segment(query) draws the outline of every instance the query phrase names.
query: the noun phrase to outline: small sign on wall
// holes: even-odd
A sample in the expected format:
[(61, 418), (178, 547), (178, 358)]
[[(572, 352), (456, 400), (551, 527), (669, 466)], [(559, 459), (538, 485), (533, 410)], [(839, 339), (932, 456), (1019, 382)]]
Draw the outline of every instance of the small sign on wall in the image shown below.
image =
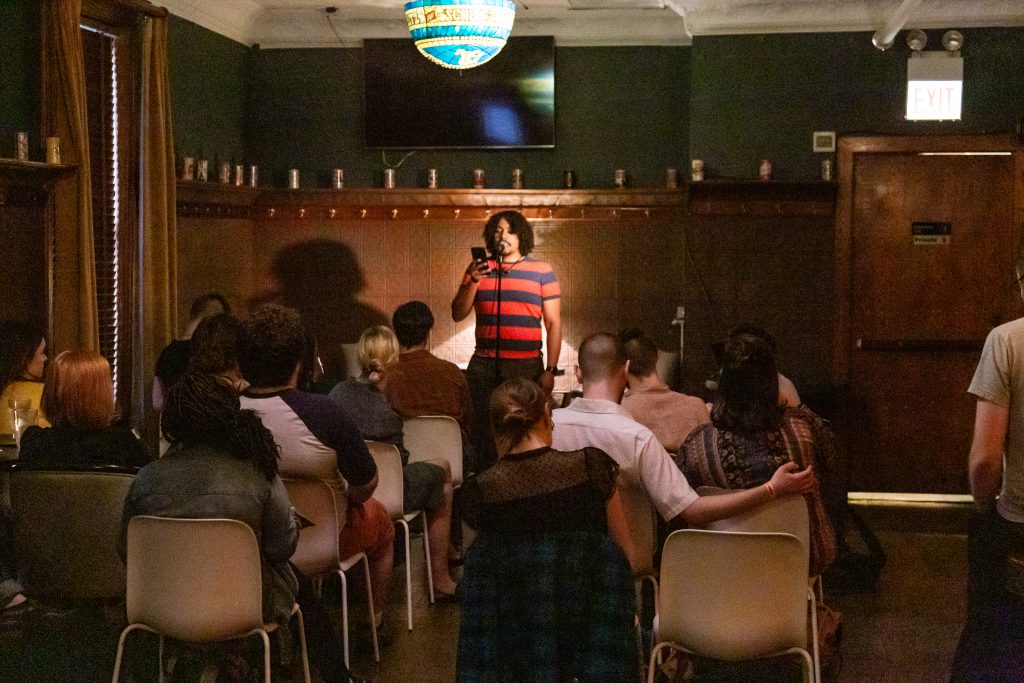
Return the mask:
[(912, 224), (912, 236), (914, 246), (925, 246), (946, 245), (950, 244), (952, 224), (948, 222), (914, 221)]

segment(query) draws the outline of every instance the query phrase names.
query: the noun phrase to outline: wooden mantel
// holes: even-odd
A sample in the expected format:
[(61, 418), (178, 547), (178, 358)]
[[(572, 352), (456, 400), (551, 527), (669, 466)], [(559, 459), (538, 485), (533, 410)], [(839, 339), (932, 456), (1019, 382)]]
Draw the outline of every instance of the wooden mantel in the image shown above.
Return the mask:
[(49, 190), (53, 183), (60, 179), (71, 175), (75, 170), (76, 166), (47, 164), (46, 163), (0, 158), (0, 206), (45, 206)]
[(685, 204), (685, 189), (531, 190), (426, 188), (384, 189), (363, 188), (343, 189), (311, 189), (251, 188), (213, 183), (179, 181), (177, 186), (179, 215), (254, 219), (309, 218), (315, 217), (340, 220), (360, 218), (407, 220), (480, 220), (497, 211), (515, 208), (531, 219), (611, 219), (635, 214), (652, 215), (682, 214)]

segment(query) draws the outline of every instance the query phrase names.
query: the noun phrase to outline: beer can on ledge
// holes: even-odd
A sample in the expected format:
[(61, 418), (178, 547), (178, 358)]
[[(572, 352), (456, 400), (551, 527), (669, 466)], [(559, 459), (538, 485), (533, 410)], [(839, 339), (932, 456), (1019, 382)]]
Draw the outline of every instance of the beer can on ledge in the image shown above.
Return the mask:
[(61, 160), (60, 137), (46, 137), (46, 160), (48, 164), (60, 165)]
[(219, 163), (218, 176), (220, 184), (231, 184), (231, 164), (226, 161)]
[(615, 188), (620, 189), (625, 188), (626, 184), (626, 173), (624, 169), (615, 169), (614, 174), (614, 182)]
[(233, 185), (240, 187), (244, 185), (244, 164), (236, 164), (234, 168)]
[(383, 185), (384, 189), (395, 189), (395, 170), (392, 168), (385, 168), (383, 174)]
[(332, 170), (332, 185), (333, 189), (344, 189), (344, 174), (343, 169), (336, 168)]
[(523, 189), (523, 176), (521, 168), (515, 168), (512, 172), (512, 189)]
[(193, 156), (182, 156), (181, 173), (181, 180), (186, 181), (193, 181), (195, 176), (195, 162)]
[(29, 157), (29, 146), (28, 134), (25, 132), (18, 132), (16, 135), (16, 158), (20, 161), (28, 161)]
[(254, 188), (258, 187), (258, 165), (249, 165), (249, 187)]
[(430, 168), (427, 172), (427, 187), (431, 189), (436, 189), (438, 186), (438, 172), (436, 168)]
[(483, 189), (485, 185), (485, 174), (483, 169), (475, 169), (473, 176), (473, 185), (474, 189)]
[(833, 163), (831, 158), (822, 159), (821, 166), (821, 180), (826, 181), (833, 181)]
[(290, 169), (288, 172), (288, 185), (289, 189), (298, 189), (300, 185), (299, 184), (299, 173), (298, 169)]
[(564, 185), (566, 189), (572, 189), (576, 188), (577, 184), (577, 176), (575, 170), (564, 170)]
[(199, 159), (196, 166), (196, 178), (198, 181), (205, 182), (208, 180), (208, 160), (204, 159)]
[(677, 169), (673, 167), (666, 168), (666, 189), (678, 189), (678, 173)]
[(771, 180), (772, 176), (772, 165), (769, 159), (764, 159), (760, 162), (759, 171), (759, 179), (763, 181)]

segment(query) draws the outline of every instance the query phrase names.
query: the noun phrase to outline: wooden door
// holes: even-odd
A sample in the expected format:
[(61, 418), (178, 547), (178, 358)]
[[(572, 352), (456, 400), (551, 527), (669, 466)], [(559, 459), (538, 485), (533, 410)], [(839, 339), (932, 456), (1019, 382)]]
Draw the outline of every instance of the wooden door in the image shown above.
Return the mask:
[(850, 226), (849, 397), (850, 490), (935, 493), (967, 492), (966, 465), (973, 421), (974, 400), (966, 394), (985, 336), (994, 325), (1021, 314), (1020, 301), (1013, 296), (1013, 266), (1018, 246), (1014, 228), (1014, 158), (1008, 155), (962, 156), (907, 153), (857, 154), (853, 163), (852, 217)]

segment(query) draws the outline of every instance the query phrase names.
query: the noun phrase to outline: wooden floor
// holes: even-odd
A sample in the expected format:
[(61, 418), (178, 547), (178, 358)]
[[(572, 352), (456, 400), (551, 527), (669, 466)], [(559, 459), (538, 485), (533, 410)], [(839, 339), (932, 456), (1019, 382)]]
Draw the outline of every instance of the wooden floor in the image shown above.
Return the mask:
[[(948, 671), (965, 614), (966, 574), (966, 537), (963, 533), (963, 509), (947, 512), (916, 508), (885, 507), (862, 510), (864, 518), (876, 530), (888, 560), (874, 591), (825, 596), (827, 604), (843, 613), (842, 666), (835, 683), (934, 683), (948, 679)], [(404, 582), (404, 572), (397, 570), (387, 617), (399, 626), (396, 641), (383, 651), (380, 665), (365, 655), (357, 655), (352, 663), (354, 671), (379, 683), (430, 683), (454, 680), (458, 625), (458, 606), (448, 605), (428, 607), (422, 584), (414, 586), (414, 630), (409, 634), (404, 627)], [(414, 577), (422, 575), (422, 554), (413, 549)], [(857, 536), (851, 535), (851, 544), (857, 547)]]

